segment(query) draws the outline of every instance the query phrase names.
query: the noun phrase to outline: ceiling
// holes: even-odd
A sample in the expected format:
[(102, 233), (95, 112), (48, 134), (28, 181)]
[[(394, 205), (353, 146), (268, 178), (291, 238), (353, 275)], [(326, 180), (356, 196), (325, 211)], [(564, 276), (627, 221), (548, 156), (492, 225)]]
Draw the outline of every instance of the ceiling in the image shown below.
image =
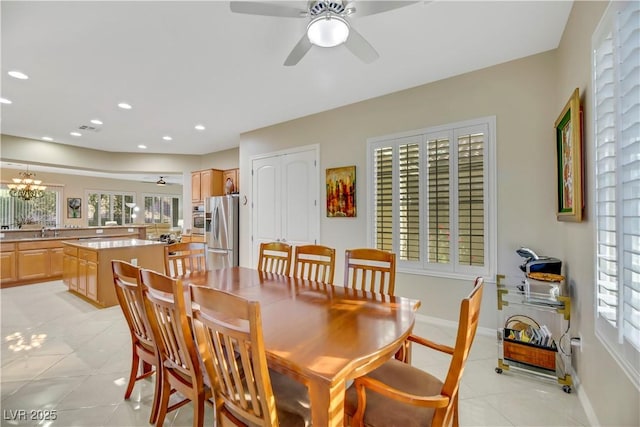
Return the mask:
[[(569, 1), (436, 1), (424, 1), (376, 15), (349, 18), (352, 26), (379, 52), (379, 60), (366, 65), (343, 46), (332, 48), (313, 47), (294, 68), (282, 64), (306, 29), (308, 18), (280, 18), (230, 13), (228, 1), (137, 1), (1, 2), (2, 67), (1, 96), (13, 102), (1, 105), (2, 133), (36, 139), (48, 136), (55, 142), (103, 150), (125, 152), (205, 154), (238, 146), (241, 133), (556, 48), (559, 42), (573, 3)], [(28, 74), (29, 80), (18, 80), (7, 75), (13, 69)], [(117, 108), (119, 102), (132, 104), (131, 111)], [(305, 8), (306, 1), (280, 2)], [(101, 119), (103, 125), (90, 124), (91, 119)], [(203, 131), (194, 130), (196, 123), (207, 127)], [(145, 151), (136, 147), (140, 144), (148, 146)], [(82, 125), (96, 128), (78, 130)], [(69, 135), (77, 130), (82, 136)]]

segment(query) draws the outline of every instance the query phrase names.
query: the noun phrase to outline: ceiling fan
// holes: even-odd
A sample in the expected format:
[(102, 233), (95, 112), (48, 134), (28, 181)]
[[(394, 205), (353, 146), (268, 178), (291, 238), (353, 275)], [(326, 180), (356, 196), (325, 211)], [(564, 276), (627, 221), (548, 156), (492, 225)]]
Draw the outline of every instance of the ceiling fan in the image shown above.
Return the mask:
[(159, 186), (165, 186), (167, 184), (165, 180), (164, 180), (162, 176), (160, 176), (160, 179), (155, 183)]
[(418, 2), (416, 1), (365, 1), (343, 0), (310, 0), (306, 10), (287, 5), (253, 1), (230, 1), (230, 10), (235, 13), (294, 18), (310, 18), (306, 32), (300, 39), (284, 62), (284, 66), (292, 66), (297, 64), (314, 45), (328, 48), (343, 44), (356, 56), (366, 63), (370, 63), (376, 60), (379, 56), (377, 52), (362, 35), (351, 26), (348, 19), (352, 16), (367, 16), (403, 7)]

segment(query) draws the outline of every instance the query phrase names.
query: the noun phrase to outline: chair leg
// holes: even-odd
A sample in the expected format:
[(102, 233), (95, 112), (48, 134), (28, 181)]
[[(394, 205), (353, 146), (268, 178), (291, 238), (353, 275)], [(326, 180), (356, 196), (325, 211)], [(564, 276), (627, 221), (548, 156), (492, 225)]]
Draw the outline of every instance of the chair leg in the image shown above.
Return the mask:
[(162, 370), (160, 367), (156, 367), (156, 375), (154, 389), (154, 395), (152, 404), (152, 408), (149, 421), (151, 424), (155, 423), (159, 413), (159, 407), (161, 403), (161, 399), (163, 379)]
[(453, 422), (452, 426), (455, 427), (459, 427), (458, 406), (458, 393), (457, 391), (454, 398), (453, 407)]
[(137, 377), (138, 370), (139, 368), (140, 360), (139, 356), (134, 348), (132, 348), (132, 362), (130, 374), (128, 383), (127, 388), (125, 392), (124, 398), (129, 399), (134, 387)]
[(160, 395), (160, 402), (158, 406), (158, 412), (157, 417), (155, 421), (156, 426), (160, 427), (163, 425), (168, 409), (169, 403), (169, 399), (171, 395), (171, 387), (163, 371), (162, 375), (162, 379)]
[(194, 396), (196, 400), (192, 402), (194, 411), (193, 427), (203, 427), (204, 417), (204, 393), (202, 392)]

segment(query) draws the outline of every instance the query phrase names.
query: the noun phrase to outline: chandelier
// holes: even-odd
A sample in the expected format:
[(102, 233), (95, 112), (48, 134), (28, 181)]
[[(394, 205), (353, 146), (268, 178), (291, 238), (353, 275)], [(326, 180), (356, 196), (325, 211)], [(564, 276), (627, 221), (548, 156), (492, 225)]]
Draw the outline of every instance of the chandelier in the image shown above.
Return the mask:
[(34, 180), (35, 174), (28, 171), (24, 172), (19, 172), (20, 178), (13, 178), (13, 183), (8, 185), (10, 196), (19, 198), (27, 201), (35, 198), (39, 198), (43, 197), (46, 186), (40, 185), (42, 181), (35, 179)]

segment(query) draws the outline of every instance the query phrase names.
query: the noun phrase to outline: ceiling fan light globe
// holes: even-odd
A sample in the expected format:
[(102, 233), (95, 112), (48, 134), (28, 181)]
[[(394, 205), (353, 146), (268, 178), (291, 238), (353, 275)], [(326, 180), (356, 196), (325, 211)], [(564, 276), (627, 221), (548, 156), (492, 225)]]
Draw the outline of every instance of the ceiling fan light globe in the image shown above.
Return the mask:
[(311, 43), (317, 46), (324, 47), (333, 47), (341, 44), (345, 42), (349, 35), (349, 25), (345, 20), (335, 15), (327, 14), (313, 19), (309, 24), (307, 30), (307, 35)]

